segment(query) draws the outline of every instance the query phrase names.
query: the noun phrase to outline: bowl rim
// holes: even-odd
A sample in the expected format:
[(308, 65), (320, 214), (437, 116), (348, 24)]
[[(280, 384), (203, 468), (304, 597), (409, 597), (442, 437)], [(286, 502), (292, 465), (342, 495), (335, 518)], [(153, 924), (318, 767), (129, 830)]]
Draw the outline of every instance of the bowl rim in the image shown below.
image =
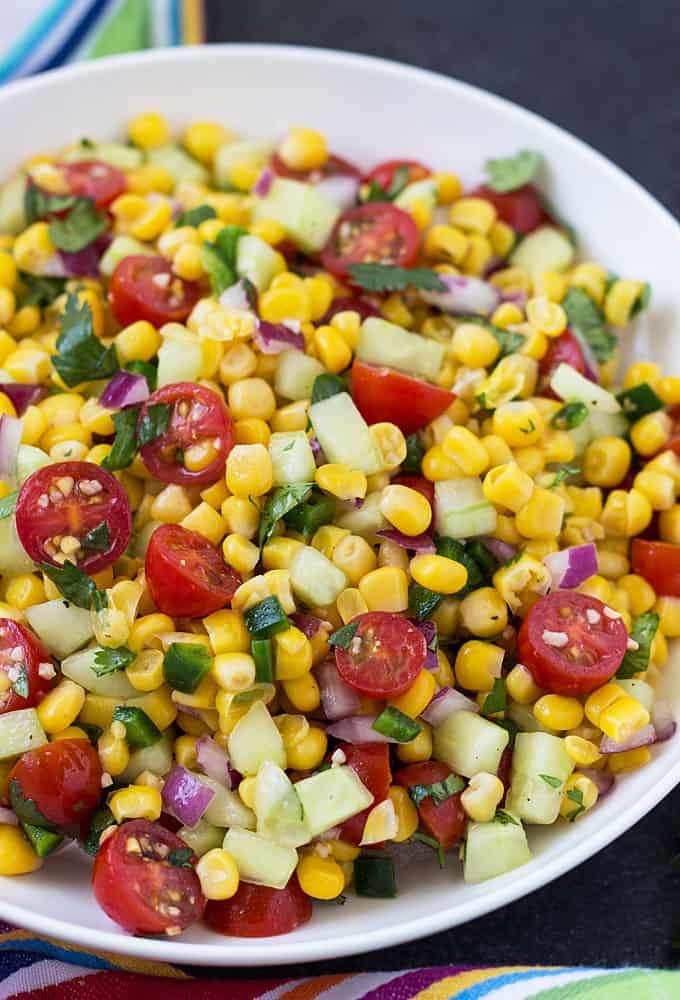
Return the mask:
[[(518, 884), (511, 874), (487, 882), (488, 892), (466, 902), (463, 920), (456, 920), (450, 906), (400, 924), (311, 941), (293, 939), (289, 936), (261, 939), (261, 948), (242, 948), (243, 938), (226, 938), (205, 944), (178, 940), (126, 936), (118, 930), (92, 930), (92, 941), (83, 946), (81, 928), (54, 917), (38, 914), (0, 898), (0, 918), (40, 934), (78, 947), (162, 962), (222, 966), (280, 965), (337, 958), (401, 944), (476, 918), (527, 895), (593, 856), (636, 823), (680, 782), (680, 756), (628, 809), (615, 815), (607, 826), (577, 840), (555, 858), (526, 869), (526, 877)], [(157, 65), (201, 63), (212, 60), (266, 56), (282, 61), (320, 61), (357, 69), (366, 68), (404, 79), (421, 80), (489, 107), (521, 122), (529, 121), (557, 144), (561, 144), (629, 190), (630, 195), (643, 200), (645, 209), (680, 243), (680, 224), (658, 200), (621, 168), (584, 141), (532, 111), (484, 89), (449, 76), (390, 59), (322, 47), (252, 43), (229, 43), (160, 49), (103, 58), (50, 71), (31, 78), (15, 81), (0, 89), (0, 108), (26, 92), (38, 95), (58, 80), (85, 80), (104, 72), (150, 63)]]

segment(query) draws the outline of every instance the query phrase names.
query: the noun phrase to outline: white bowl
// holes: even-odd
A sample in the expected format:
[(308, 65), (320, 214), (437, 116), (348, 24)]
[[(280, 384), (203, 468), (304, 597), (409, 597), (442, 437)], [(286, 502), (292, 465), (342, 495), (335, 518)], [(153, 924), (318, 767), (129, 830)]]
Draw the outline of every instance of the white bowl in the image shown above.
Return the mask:
[[(677, 273), (680, 250), (680, 226), (647, 192), (588, 146), (525, 110), (470, 86), (425, 71), (361, 56), (304, 48), (236, 45), (153, 52), (81, 65), (10, 86), (0, 92), (0, 134), (12, 138), (0, 147), (0, 177), (8, 175), (24, 158), (83, 136), (116, 138), (131, 114), (150, 109), (162, 111), (178, 129), (194, 118), (220, 120), (242, 133), (266, 137), (279, 136), (289, 125), (302, 123), (323, 129), (336, 152), (366, 167), (394, 156), (415, 157), (438, 168), (456, 170), (467, 183), (479, 179), (485, 159), (529, 147), (544, 152), (549, 168), (543, 186), (578, 232), (586, 251), (619, 275), (648, 279), (653, 284), (652, 307), (624, 353), (654, 358), (667, 373), (680, 368), (672, 339), (674, 317), (680, 315), (680, 290)], [(680, 728), (674, 738), (657, 749), (651, 765), (624, 778), (614, 792), (576, 825), (529, 829), (534, 860), (512, 873), (475, 887), (463, 884), (455, 858), (442, 873), (431, 854), (400, 872), (398, 897), (390, 902), (350, 898), (345, 906), (317, 905), (311, 923), (287, 936), (263, 940), (224, 938), (199, 925), (178, 939), (146, 939), (127, 936), (102, 913), (90, 893), (89, 864), (75, 847), (49, 860), (41, 872), (25, 878), (0, 878), (0, 917), (34, 931), (86, 947), (163, 961), (198, 964), (256, 966), (330, 958), (385, 947), (459, 924), (511, 902), (573, 868), (626, 831), (680, 781)], [(680, 656), (665, 672), (663, 685), (678, 714), (680, 707)]]

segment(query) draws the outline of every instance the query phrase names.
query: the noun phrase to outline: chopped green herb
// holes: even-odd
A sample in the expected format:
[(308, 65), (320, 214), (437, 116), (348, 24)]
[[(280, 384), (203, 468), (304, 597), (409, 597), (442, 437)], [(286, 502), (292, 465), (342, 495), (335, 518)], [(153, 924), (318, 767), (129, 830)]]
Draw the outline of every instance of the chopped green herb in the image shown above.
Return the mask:
[(419, 584), (412, 584), (409, 590), (409, 612), (420, 621), (427, 619), (443, 600), (444, 595), (433, 591)]
[(15, 779), (11, 779), (9, 786), (9, 794), (10, 804), (15, 813), (22, 823), (27, 823), (45, 829), (55, 829), (54, 824), (43, 816), (36, 803), (32, 798), (25, 797), (22, 791), (20, 782)]
[(648, 669), (649, 665), (652, 644), (659, 626), (660, 619), (657, 612), (647, 612), (635, 618), (630, 637), (637, 644), (637, 648), (627, 650), (616, 674), (618, 679), (631, 679), (635, 674), (644, 672)]
[(645, 382), (618, 393), (616, 397), (622, 408), (624, 415), (633, 422), (648, 414), (663, 408), (664, 404), (652, 387)]
[(313, 404), (341, 393), (347, 393), (348, 389), (347, 385), (342, 378), (337, 375), (328, 373), (324, 373), (316, 377), (313, 384), (311, 399), (311, 403)]
[(191, 859), (193, 855), (193, 850), (189, 847), (185, 847), (183, 848), (177, 848), (169, 852), (167, 859), (170, 865), (179, 868), (192, 868)]
[(179, 214), (175, 222), (175, 228), (186, 226), (198, 227), (202, 222), (218, 217), (215, 210), (211, 205), (203, 204), (198, 206), (184, 211)]
[(547, 486), (548, 489), (554, 489), (570, 477), (579, 474), (581, 471), (581, 467), (577, 465), (564, 465), (557, 469), (553, 480)]
[(551, 787), (556, 789), (561, 787), (563, 783), (562, 780), (554, 776), (545, 774), (540, 774), (539, 777), (547, 784)]
[(102, 461), (102, 466), (111, 472), (127, 468), (132, 462), (137, 451), (137, 424), (140, 410), (139, 406), (130, 406), (112, 415), (112, 419), (116, 434), (110, 453)]
[(414, 804), (417, 806), (426, 798), (431, 797), (435, 805), (439, 805), (465, 788), (465, 783), (462, 778), (454, 774), (450, 774), (446, 779), (430, 784), (421, 784), (408, 787), (408, 793)]
[(343, 649), (348, 649), (359, 627), (359, 622), (349, 622), (337, 630), (329, 637), (328, 642), (329, 645)]
[(47, 277), (20, 272), (20, 288), (19, 303), (20, 307), (28, 305), (36, 305), (42, 307), (49, 305), (64, 292), (66, 279), (53, 277)]
[(124, 646), (118, 647), (102, 647), (97, 650), (95, 654), (93, 668), (92, 668), (97, 677), (105, 676), (128, 666), (136, 659), (137, 654), (133, 652), (128, 648)]
[(269, 540), (279, 520), (309, 497), (314, 483), (303, 483), (301, 484), (294, 484), (277, 488), (269, 496), (262, 511), (259, 528), (258, 543), (261, 548)]
[(562, 430), (569, 430), (579, 426), (585, 420), (588, 418), (588, 409), (584, 403), (579, 401), (565, 403), (552, 417), (550, 422), (552, 427)]
[(567, 315), (569, 326), (575, 334), (583, 338), (590, 348), (598, 362), (603, 363), (611, 358), (618, 343), (617, 338), (605, 328), (603, 312), (582, 288), (571, 287), (561, 304)]
[(83, 382), (111, 377), (120, 368), (114, 345), (105, 348), (94, 334), (91, 308), (87, 302), (80, 303), (76, 294), (68, 293), (65, 310), (61, 318), (60, 327), (61, 332), (57, 341), (57, 353), (52, 359), (54, 366), (64, 383), (71, 388)]
[(425, 450), (417, 434), (415, 433), (406, 437), (406, 444), (407, 448), (406, 457), (402, 463), (401, 470), (403, 473), (421, 475), (421, 465)]
[(631, 318), (635, 317), (642, 311), (648, 307), (651, 299), (651, 286), (649, 283), (645, 283), (640, 294), (634, 303), (631, 313)]
[(12, 689), (19, 697), (28, 698), (29, 692), (29, 683), (27, 671), (25, 666), (21, 666), (17, 677), (12, 685)]
[(505, 810), (497, 809), (495, 814), (494, 821), (504, 825), (512, 824), (515, 825), (520, 825), (517, 819)]
[(284, 515), (284, 521), (289, 528), (300, 533), (307, 539), (311, 538), (319, 527), (332, 521), (335, 515), (336, 507), (336, 502), (334, 498), (314, 488), (308, 500), (296, 505)]
[(24, 212), (28, 226), (44, 218), (72, 209), (78, 200), (76, 195), (55, 195), (47, 193), (33, 183), (27, 183), (24, 195)]
[(482, 715), (489, 716), (504, 711), (507, 706), (507, 695), (505, 681), (501, 676), (494, 679), (492, 689), (486, 697), (483, 704), (482, 711)]
[(13, 491), (13, 492), (0, 499), (0, 519), (5, 518), (13, 514), (16, 508), (19, 491)]
[(90, 244), (108, 228), (108, 218), (106, 214), (97, 210), (91, 200), (86, 198), (78, 198), (75, 204), (65, 218), (53, 218), (49, 224), (49, 237), (54, 246), (63, 251), (70, 253), (78, 252)]
[(138, 432), (138, 445), (142, 447), (164, 434), (168, 426), (172, 412), (172, 405), (161, 403), (149, 405), (143, 410)]
[(385, 189), (374, 179), (371, 180), (367, 194), (363, 200), (365, 203), (370, 202), (380, 202), (393, 201), (404, 189), (409, 184), (410, 176), (410, 168), (406, 165), (400, 165), (394, 172), (389, 188)]
[(483, 542), (476, 539), (467, 541), (465, 548), (467, 553), (472, 557), (482, 573), (483, 581), (484, 583), (496, 570), (498, 562)]
[(210, 668), (212, 662), (210, 654), (204, 644), (196, 643), (175, 642), (170, 644), (164, 656), (163, 665), (165, 678), (171, 687), (183, 693), (192, 694), (196, 691), (201, 681)]
[(581, 789), (577, 788), (574, 788), (567, 791), (566, 796), (569, 800), (575, 802), (577, 807), (565, 817), (572, 823), (581, 813), (585, 812), (585, 806), (583, 802), (583, 793)]
[(487, 186), (500, 193), (507, 193), (525, 185), (533, 180), (543, 161), (543, 157), (538, 152), (527, 150), (520, 150), (515, 156), (488, 160), (485, 165), (488, 177)]
[(375, 263), (355, 263), (347, 267), (353, 283), (368, 291), (376, 292), (405, 290), (410, 287), (426, 291), (445, 291), (447, 287), (435, 271), (423, 267), (407, 269), (398, 266)]
[(427, 845), (437, 852), (439, 865), (442, 870), (445, 866), (445, 850), (440, 842), (435, 838), (419, 831), (416, 831), (412, 836), (411, 840)]
[(97, 551), (105, 551), (109, 548), (110, 542), (109, 528), (106, 522), (102, 521), (99, 525), (89, 531), (83, 538), (81, 543), (84, 548)]
[(91, 578), (71, 562), (67, 561), (61, 566), (56, 566), (46, 563), (40, 563), (40, 570), (56, 585), (63, 597), (76, 606), (86, 609), (102, 610), (107, 604), (105, 592), (98, 589)]

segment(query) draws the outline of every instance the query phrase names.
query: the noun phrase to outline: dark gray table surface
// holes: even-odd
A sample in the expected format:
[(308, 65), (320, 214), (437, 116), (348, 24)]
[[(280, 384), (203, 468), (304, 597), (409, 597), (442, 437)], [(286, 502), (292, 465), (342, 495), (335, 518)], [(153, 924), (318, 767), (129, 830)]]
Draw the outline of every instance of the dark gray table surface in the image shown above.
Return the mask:
[[(524, 105), (586, 140), (636, 178), (676, 214), (680, 214), (680, 60), (680, 8), (676, 0), (650, 0), (645, 4), (604, 0), (575, 4), (520, 0), (516, 3), (488, 0), (410, 0), (293, 0), (287, 3), (263, 0), (241, 3), (207, 0), (209, 40), (314, 45), (372, 54), (432, 69), (477, 85)], [(281, 970), (296, 975), (338, 971), (366, 971), (452, 963), (509, 964), (675, 965), (671, 939), (680, 928), (680, 877), (668, 866), (680, 833), (680, 790), (675, 790), (650, 815), (587, 863), (522, 900), (459, 928), (377, 953)], [(230, 970), (230, 975), (252, 976), (254, 970)]]

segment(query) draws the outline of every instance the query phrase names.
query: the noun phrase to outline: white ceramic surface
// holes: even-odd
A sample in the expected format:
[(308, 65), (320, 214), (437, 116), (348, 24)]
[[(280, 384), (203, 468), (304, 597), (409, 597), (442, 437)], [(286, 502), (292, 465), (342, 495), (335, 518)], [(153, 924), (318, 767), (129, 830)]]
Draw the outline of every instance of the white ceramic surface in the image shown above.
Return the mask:
[[(83, 136), (116, 138), (130, 115), (149, 108), (163, 111), (177, 128), (194, 118), (221, 120), (241, 133), (267, 137), (280, 135), (288, 125), (303, 123), (323, 129), (336, 152), (366, 167), (393, 156), (416, 157), (440, 169), (455, 169), (468, 183), (479, 179), (484, 159), (529, 147), (544, 152), (549, 168), (540, 183), (577, 230), (586, 249), (616, 273), (653, 282), (652, 308), (624, 352), (655, 358), (667, 372), (680, 372), (680, 353), (673, 345), (673, 332), (680, 336), (679, 225), (647, 192), (589, 147), (527, 111), (467, 85), (427, 72), (366, 57), (313, 49), (238, 45), (159, 52), (111, 59), (59, 71), (0, 90), (0, 176), (7, 176), (24, 158)], [(529, 829), (535, 859), (523, 868), (479, 886), (465, 886), (454, 858), (441, 873), (430, 853), (400, 873), (398, 898), (387, 902), (350, 898), (345, 906), (319, 905), (310, 924), (285, 937), (257, 940), (223, 938), (200, 926), (181, 937), (163, 940), (129, 937), (109, 921), (90, 896), (88, 860), (74, 847), (51, 859), (39, 874), (15, 879), (0, 878), (0, 916), (34, 931), (87, 947), (160, 960), (198, 964), (258, 966), (332, 957), (385, 947), (459, 924), (508, 903), (559, 876), (597, 852), (645, 814), (680, 781), (680, 728), (674, 739), (659, 748), (651, 765), (621, 781), (615, 792), (575, 825)], [(677, 653), (662, 682), (680, 717), (680, 658)]]

